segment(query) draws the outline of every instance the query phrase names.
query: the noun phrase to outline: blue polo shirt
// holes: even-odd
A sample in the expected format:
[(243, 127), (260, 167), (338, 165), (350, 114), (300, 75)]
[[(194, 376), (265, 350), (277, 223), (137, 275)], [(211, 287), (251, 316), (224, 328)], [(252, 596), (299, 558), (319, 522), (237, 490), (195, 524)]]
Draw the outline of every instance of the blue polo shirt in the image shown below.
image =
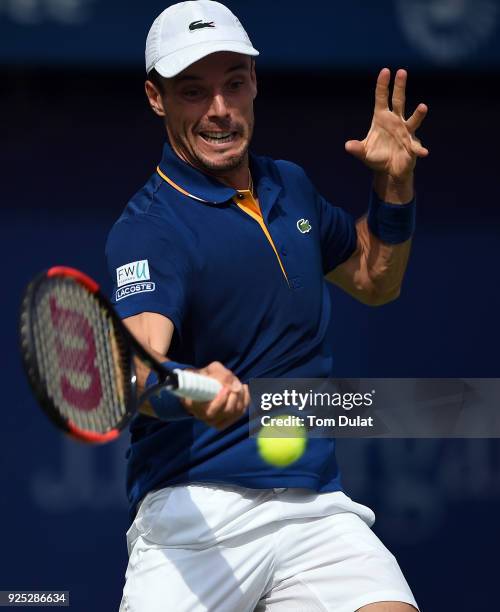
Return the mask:
[[(331, 340), (331, 293), (323, 276), (350, 257), (357, 245), (354, 218), (325, 200), (316, 190), (302, 169), (294, 163), (250, 155), (250, 166), (258, 205), (249, 192), (238, 192), (183, 162), (166, 142), (161, 163), (143, 188), (132, 198), (110, 232), (106, 249), (109, 270), (114, 282), (112, 300), (122, 319), (145, 311), (161, 313), (173, 322), (175, 331), (168, 357), (200, 368), (213, 361), (220, 361), (244, 382), (256, 377), (332, 377), (334, 350)], [(226, 430), (218, 431), (193, 418), (168, 423), (140, 415), (132, 421), (127, 483), (132, 515), (137, 503), (148, 491), (171, 485), (193, 482), (223, 483), (253, 488), (301, 487), (323, 492), (341, 489), (334, 440), (311, 439), (302, 458), (287, 468), (274, 468), (259, 458), (254, 438), (249, 438), (247, 417)]]

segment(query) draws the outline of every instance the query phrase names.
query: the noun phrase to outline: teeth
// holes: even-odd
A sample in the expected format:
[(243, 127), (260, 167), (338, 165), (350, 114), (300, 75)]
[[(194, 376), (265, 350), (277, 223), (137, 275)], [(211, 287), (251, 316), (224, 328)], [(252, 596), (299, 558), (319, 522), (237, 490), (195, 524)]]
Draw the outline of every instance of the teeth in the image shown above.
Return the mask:
[(203, 134), (211, 138), (218, 138), (216, 139), (226, 138), (230, 137), (232, 133), (230, 132), (223, 132), (225, 133), (219, 132), (204, 132)]
[(234, 138), (234, 132), (202, 132), (200, 134), (206, 142), (214, 144), (224, 144), (232, 142)]

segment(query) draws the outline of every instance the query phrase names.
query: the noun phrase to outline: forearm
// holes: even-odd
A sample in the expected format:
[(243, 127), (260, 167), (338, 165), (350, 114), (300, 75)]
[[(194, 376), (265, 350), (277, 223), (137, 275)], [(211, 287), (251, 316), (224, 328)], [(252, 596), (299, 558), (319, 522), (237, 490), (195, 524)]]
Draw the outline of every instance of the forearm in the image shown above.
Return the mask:
[[(384, 241), (370, 230), (369, 221), (365, 218), (358, 222), (357, 230), (359, 238), (363, 245), (363, 249), (367, 274), (373, 287), (373, 292), (377, 299), (384, 303), (396, 298), (399, 294), (408, 261), (411, 245), (411, 239), (395, 244)], [(414, 199), (414, 191), (413, 170), (404, 177), (397, 180), (385, 173), (374, 172), (373, 190), (383, 202), (395, 205), (407, 205)]]
[(367, 218), (363, 217), (357, 223), (358, 240), (361, 246), (360, 263), (360, 274), (364, 281), (364, 286), (367, 287), (369, 296), (368, 303), (372, 305), (379, 305), (387, 303), (395, 299), (399, 296), (402, 283), (408, 262), (411, 245), (411, 239), (399, 244), (391, 244), (384, 242), (370, 232), (368, 225)]
[[(124, 319), (125, 324), (129, 330), (135, 337), (152, 356), (160, 362), (165, 361), (167, 352), (169, 348), (174, 329), (173, 324), (169, 319), (157, 313), (146, 312)], [(134, 361), (136, 376), (137, 391), (140, 396), (146, 388), (146, 382), (150, 372), (150, 368), (143, 363), (140, 359), (136, 358)], [(139, 411), (150, 416), (155, 416), (155, 412), (149, 402), (143, 402), (140, 407)]]
[(368, 214), (357, 221), (356, 225), (357, 239), (357, 249), (350, 258), (327, 275), (327, 279), (336, 284), (356, 299), (368, 305), (381, 305), (396, 299), (399, 295), (410, 252), (412, 231), (414, 226), (415, 205), (412, 200), (413, 192), (413, 183), (396, 183), (379, 175), (374, 182), (372, 198)]

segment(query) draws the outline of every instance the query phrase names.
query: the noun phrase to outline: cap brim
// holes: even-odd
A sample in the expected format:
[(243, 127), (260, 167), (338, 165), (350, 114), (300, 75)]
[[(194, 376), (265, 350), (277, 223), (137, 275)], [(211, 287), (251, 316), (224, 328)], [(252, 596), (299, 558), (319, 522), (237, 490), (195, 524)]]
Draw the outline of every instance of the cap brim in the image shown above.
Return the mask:
[(210, 54), (218, 52), (225, 51), (252, 56), (258, 56), (259, 52), (251, 46), (233, 41), (216, 41), (212, 42), (201, 43), (188, 48), (177, 51), (162, 58), (154, 65), (155, 70), (162, 76), (166, 78), (171, 78), (177, 75), (191, 65)]

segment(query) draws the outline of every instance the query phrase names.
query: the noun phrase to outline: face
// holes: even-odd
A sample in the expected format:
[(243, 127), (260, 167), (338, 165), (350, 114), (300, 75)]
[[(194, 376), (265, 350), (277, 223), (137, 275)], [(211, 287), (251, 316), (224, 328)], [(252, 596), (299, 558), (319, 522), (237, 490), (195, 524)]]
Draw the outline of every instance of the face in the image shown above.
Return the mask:
[(219, 52), (210, 55), (191, 65), (184, 71), (172, 79), (164, 79), (164, 90), (157, 100), (161, 105), (161, 113), (154, 107), (148, 92), (152, 106), (157, 114), (164, 114), (170, 142), (180, 157), (192, 165), (204, 171), (214, 174), (227, 172), (241, 167), (247, 159), (247, 152), (252, 135), (254, 123), (253, 102), (257, 92), (254, 64), (249, 56), (228, 52)]

